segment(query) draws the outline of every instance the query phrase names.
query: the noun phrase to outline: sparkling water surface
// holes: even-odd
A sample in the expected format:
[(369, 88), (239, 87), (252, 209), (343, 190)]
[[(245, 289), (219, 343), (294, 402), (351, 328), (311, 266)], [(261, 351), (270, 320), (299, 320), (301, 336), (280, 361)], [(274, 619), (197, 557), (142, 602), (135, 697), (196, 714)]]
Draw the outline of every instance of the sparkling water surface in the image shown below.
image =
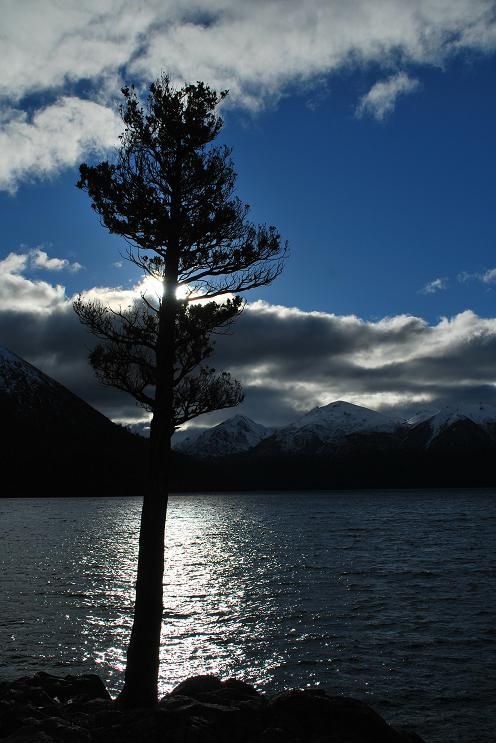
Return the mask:
[[(163, 693), (191, 674), (211, 673), (242, 678), (267, 691), (319, 685), (332, 692), (366, 699), (392, 724), (416, 730), (430, 743), (493, 743), (496, 739), (496, 633), (494, 620), (496, 577), (496, 494), (488, 491), (362, 491), (337, 493), (184, 495), (171, 497), (167, 523), (164, 613), (160, 685)], [(0, 677), (9, 678), (39, 670), (61, 673), (99, 672), (114, 692), (120, 689), (131, 622), (140, 508), (140, 498), (24, 499), (0, 499)]]

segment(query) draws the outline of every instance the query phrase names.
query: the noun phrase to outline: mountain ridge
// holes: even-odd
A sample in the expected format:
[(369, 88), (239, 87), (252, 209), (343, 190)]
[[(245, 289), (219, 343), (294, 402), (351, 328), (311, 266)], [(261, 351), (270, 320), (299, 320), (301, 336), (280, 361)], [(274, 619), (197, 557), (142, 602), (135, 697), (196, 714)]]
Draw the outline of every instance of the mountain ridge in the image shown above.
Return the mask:
[(106, 417), (64, 386), (21, 357), (0, 345), (0, 397), (4, 405), (8, 404), (15, 409), (15, 415), (24, 418), (30, 418), (30, 424), (36, 424), (37, 420), (32, 416), (46, 415), (50, 417), (50, 422), (55, 425), (59, 418), (65, 419), (65, 424), (70, 425), (71, 420), (68, 416), (68, 410), (75, 415), (84, 415), (94, 426), (111, 427), (115, 425)]
[[(253, 451), (267, 456), (271, 453), (328, 455), (333, 452), (350, 446), (371, 445), (375, 437), (378, 445), (403, 446), (410, 447), (416, 444), (424, 450), (442, 444), (449, 434), (452, 446), (456, 446), (456, 436), (461, 447), (469, 445), (470, 431), (480, 439), (496, 442), (496, 406), (490, 403), (460, 404), (422, 411), (407, 420), (341, 400), (323, 406), (314, 408), (300, 416), (288, 425), (272, 429), (257, 423), (246, 416), (235, 415), (196, 436), (185, 440), (176, 449), (192, 456), (209, 457), (221, 457), (236, 453)], [(265, 435), (254, 438), (238, 448), (229, 445), (240, 434), (238, 423), (253, 430), (259, 429), (264, 431)], [(225, 447), (224, 442), (228, 434), (230, 438)]]
[(255, 422), (246, 416), (237, 414), (211, 428), (183, 439), (175, 448), (182, 453), (201, 457), (218, 456), (225, 456), (231, 454), (236, 454), (253, 448), (265, 438), (271, 435), (273, 430)]
[[(298, 490), (356, 488), (495, 486), (496, 406), (489, 403), (463, 404), (421, 411), (407, 421), (340, 400), (308, 411), (288, 425), (275, 430), (254, 422), (246, 416), (238, 414), (191, 439), (186, 447), (176, 449), (171, 487), (175, 492), (209, 491)], [(0, 348), (0, 408), (5, 438), (3, 449), (5, 466), (0, 496), (140, 495), (147, 486), (148, 442), (116, 425), (64, 387), (15, 354)], [(197, 447), (203, 442), (205, 456), (199, 456)]]
[(146, 455), (146, 442), (113, 422), (58, 382), (8, 349), (0, 346), (0, 407), (2, 426), (6, 434), (3, 438), (2, 454), (8, 466), (3, 469), (1, 496), (30, 496), (115, 495), (136, 494), (143, 482), (143, 459)]

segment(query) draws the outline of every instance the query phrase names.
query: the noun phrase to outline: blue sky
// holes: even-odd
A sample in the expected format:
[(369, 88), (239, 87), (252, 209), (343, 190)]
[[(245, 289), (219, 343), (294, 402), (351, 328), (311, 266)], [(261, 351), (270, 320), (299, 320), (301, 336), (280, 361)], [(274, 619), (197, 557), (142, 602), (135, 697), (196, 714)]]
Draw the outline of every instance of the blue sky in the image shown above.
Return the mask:
[[(496, 359), (496, 148), (493, 140), (496, 129), (496, 4), (485, 0), (361, 1), (239, 3), (217, 0), (205, 3), (145, 2), (137, 16), (127, 0), (102, 3), (47, 3), (42, 20), (36, 3), (7, 4), (4, 16), (7, 33), (2, 58), (12, 60), (0, 88), (0, 186), (2, 295), (0, 302), (0, 341), (44, 368), (115, 419), (134, 420), (143, 416), (117, 396), (94, 386), (74, 343), (67, 342), (71, 327), (85, 349), (92, 344), (73, 323), (69, 301), (76, 292), (99, 292), (100, 297), (127, 296), (140, 281), (137, 271), (118, 256), (125, 247), (100, 226), (86, 195), (75, 188), (79, 162), (109, 154), (121, 127), (116, 112), (120, 84), (131, 81), (143, 87), (164, 69), (176, 80), (199, 79), (231, 90), (221, 140), (233, 147), (240, 197), (251, 205), (253, 221), (274, 223), (289, 242), (290, 254), (285, 271), (273, 285), (249, 295), (250, 311), (240, 325), (235, 354), (221, 347), (218, 357), (238, 374), (249, 392), (243, 412), (283, 422), (306, 408), (341, 397), (373, 407), (405, 410), (463, 398), (493, 400)], [(288, 346), (276, 362), (243, 355), (243, 332), (256, 320), (272, 343), (290, 326), (298, 338), (301, 317), (311, 323), (318, 312), (327, 329), (315, 330), (315, 369), (303, 378), (287, 372), (296, 365)], [(351, 344), (337, 369), (340, 347), (330, 330), (350, 329), (350, 319), (371, 334), (363, 346)], [(411, 362), (422, 364), (423, 386), (406, 384), (406, 367)], [(459, 377), (469, 349), (476, 368)], [(12, 332), (19, 319), (29, 331)], [(360, 383), (354, 381), (357, 367), (362, 371)], [(382, 340), (385, 327), (395, 336)], [(376, 379), (378, 367), (385, 371), (379, 383)], [(253, 368), (270, 369), (257, 377)], [(280, 375), (279, 389), (269, 382)], [(405, 365), (392, 375), (392, 364)]]

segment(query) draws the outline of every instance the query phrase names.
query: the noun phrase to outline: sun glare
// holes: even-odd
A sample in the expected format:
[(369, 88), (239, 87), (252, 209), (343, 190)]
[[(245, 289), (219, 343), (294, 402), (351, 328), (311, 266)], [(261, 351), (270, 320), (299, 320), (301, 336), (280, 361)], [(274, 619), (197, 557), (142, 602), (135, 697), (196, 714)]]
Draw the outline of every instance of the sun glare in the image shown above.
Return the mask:
[[(145, 276), (138, 287), (140, 294), (144, 295), (147, 299), (159, 301), (162, 296), (163, 290), (162, 282), (160, 279), (150, 276)], [(184, 299), (188, 296), (189, 290), (187, 286), (182, 286), (177, 289), (176, 294), (177, 299)]]

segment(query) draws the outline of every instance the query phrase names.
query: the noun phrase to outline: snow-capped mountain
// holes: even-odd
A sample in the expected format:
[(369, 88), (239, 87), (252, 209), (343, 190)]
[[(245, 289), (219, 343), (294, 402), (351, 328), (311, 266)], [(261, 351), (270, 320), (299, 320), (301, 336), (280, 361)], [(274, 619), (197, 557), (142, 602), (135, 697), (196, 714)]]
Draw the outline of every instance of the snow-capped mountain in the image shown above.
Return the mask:
[(247, 451), (254, 448), (263, 440), (272, 434), (273, 430), (255, 422), (246, 416), (236, 415), (209, 429), (198, 434), (189, 436), (174, 447), (183, 453), (203, 458), (210, 457), (220, 457)]
[(345, 445), (357, 437), (370, 437), (375, 435), (392, 436), (404, 426), (404, 421), (400, 419), (391, 417), (364, 407), (343, 401), (337, 401), (327, 405), (315, 408), (301, 417), (293, 423), (277, 431), (267, 442), (267, 446), (284, 453), (313, 453), (317, 454)]
[(496, 435), (496, 405), (489, 403), (466, 403), (458, 405), (445, 406), (440, 409), (422, 411), (407, 421), (410, 431), (408, 438), (414, 440), (425, 448), (436, 446), (460, 447), (471, 448), (491, 445)]
[[(233, 444), (238, 435), (238, 423), (242, 416), (237, 416), (187, 442), (182, 450), (201, 459), (195, 467), (185, 467), (181, 488), (193, 490), (296, 490), (362, 488), (484, 487), (496, 485), (494, 462), (496, 451), (496, 406), (491, 404), (471, 405), (462, 404), (448, 408), (422, 410), (408, 421), (345, 402), (340, 401), (312, 410), (289, 425), (259, 440), (257, 436), (242, 439), (242, 444), (239, 448)], [(209, 444), (200, 450), (201, 441)], [(216, 438), (224, 430), (224, 437)]]
[(80, 426), (84, 423), (94, 428), (114, 428), (113, 424), (104, 416), (71, 392), (62, 385), (16, 354), (0, 346), (0, 400), (4, 414), (15, 415), (17, 420), (28, 419), (31, 426), (39, 425), (45, 428), (63, 423), (66, 428)]
[[(346, 402), (339, 401), (312, 410), (282, 429), (269, 429), (242, 415), (236, 415), (216, 426), (176, 444), (177, 451), (200, 458), (193, 467), (179, 456), (173, 487), (179, 490), (302, 490), (359, 487), (471, 487), (496, 485), (494, 462), (496, 450), (496, 405), (486, 403), (421, 410), (407, 421)], [(0, 418), (3, 436), (3, 471), (0, 496), (31, 495), (116, 495), (141, 493), (146, 484), (147, 441), (118, 427), (64, 387), (18, 356), (0, 347)]]
[(413, 416), (409, 417), (406, 421), (407, 425), (411, 428), (413, 428), (425, 422), (430, 420), (441, 411), (437, 408), (425, 408), (417, 411)]
[(119, 495), (139, 493), (144, 480), (142, 462), (146, 460), (146, 442), (113, 423), (66, 388), (14, 353), (0, 347), (0, 419), (2, 427), (2, 484), (0, 496), (39, 495), (55, 496), (88, 495)]
[(30, 397), (39, 386), (53, 386), (57, 384), (54, 380), (45, 375), (38, 369), (17, 355), (5, 348), (0, 346), (0, 393), (5, 396), (14, 397), (18, 398), (20, 393), (24, 393)]
[(488, 403), (468, 404), (423, 409), (408, 420), (383, 414), (345, 401), (337, 401), (321, 407), (316, 407), (287, 426), (277, 429), (267, 428), (242, 415), (237, 415), (212, 428), (186, 438), (174, 447), (182, 453), (202, 458), (213, 458), (252, 452), (263, 457), (298, 455), (325, 457), (343, 454), (380, 451), (385, 452), (403, 449), (424, 451), (432, 448), (470, 450), (496, 446), (496, 405)]

